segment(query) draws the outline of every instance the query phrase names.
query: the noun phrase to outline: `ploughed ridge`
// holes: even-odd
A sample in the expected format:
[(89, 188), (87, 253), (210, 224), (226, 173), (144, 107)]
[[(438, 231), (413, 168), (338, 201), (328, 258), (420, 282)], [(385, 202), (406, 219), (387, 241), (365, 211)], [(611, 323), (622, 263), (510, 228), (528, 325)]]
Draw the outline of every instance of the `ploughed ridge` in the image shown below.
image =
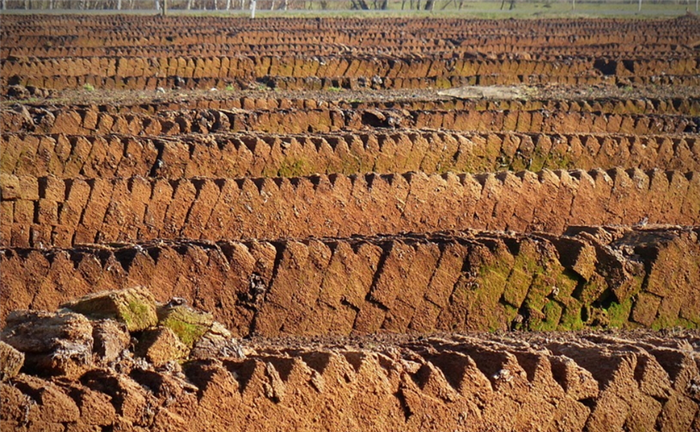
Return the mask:
[(0, 39), (0, 323), (0, 429), (23, 431), (229, 431), (233, 430), (492, 431), (700, 431), (700, 21), (691, 15), (669, 20), (562, 19), (490, 21), (446, 19), (245, 19), (206, 17), (70, 16), (4, 16)]

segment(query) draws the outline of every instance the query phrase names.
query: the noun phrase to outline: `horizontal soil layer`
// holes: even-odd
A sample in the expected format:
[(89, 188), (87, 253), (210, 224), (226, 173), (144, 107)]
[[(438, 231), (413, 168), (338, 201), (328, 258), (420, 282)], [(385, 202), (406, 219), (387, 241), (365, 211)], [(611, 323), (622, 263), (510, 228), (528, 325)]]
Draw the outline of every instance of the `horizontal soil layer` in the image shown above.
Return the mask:
[[(215, 56), (235, 52), (247, 55), (288, 55), (290, 50), (306, 57), (336, 55), (340, 52), (363, 56), (386, 56), (447, 57), (490, 57), (504, 54), (529, 59), (531, 55), (565, 56), (586, 54), (590, 56), (609, 57), (624, 55), (626, 59), (694, 55), (698, 37), (697, 18), (690, 16), (669, 20), (620, 20), (580, 19), (575, 22), (564, 20), (513, 20), (509, 23), (485, 20), (415, 19), (269, 19), (253, 22), (243, 19), (204, 17), (193, 18), (183, 17), (60, 17), (8, 16), (4, 28), (2, 57), (29, 55), (44, 57), (114, 56), (118, 55), (152, 57), (195, 53), (199, 57)], [(46, 43), (60, 37), (61, 44)]]
[(563, 84), (586, 86), (604, 83), (619, 85), (668, 84), (698, 87), (700, 33), (697, 19), (692, 17), (652, 21), (584, 20), (576, 25), (565, 21), (516, 21), (502, 26), (487, 21), (421, 20), (414, 22), (399, 19), (367, 20), (266, 20), (257, 25), (240, 19), (199, 18), (188, 22), (188, 18), (131, 17), (125, 16), (106, 20), (102, 17), (81, 18), (79, 26), (71, 17), (29, 17), (7, 17), (3, 36), (1, 85), (16, 84), (55, 89), (77, 88), (86, 84), (103, 89), (154, 89), (228, 87), (242, 89), (263, 85), (276, 88), (314, 90), (334, 88), (372, 89), (445, 88), (464, 85)]
[[(207, 92), (182, 90), (162, 93), (140, 92), (113, 92), (116, 99), (121, 95), (139, 94), (143, 97), (135, 101), (114, 99), (99, 102), (99, 93), (84, 92), (79, 96), (69, 94), (65, 99), (59, 91), (55, 98), (42, 101), (20, 103), (6, 102), (9, 109), (18, 112), (23, 111), (22, 104), (27, 108), (30, 115), (57, 116), (63, 111), (77, 110), (83, 120), (82, 127), (91, 128), (83, 121), (101, 113), (112, 115), (123, 114), (170, 115), (179, 111), (196, 110), (223, 110), (263, 112), (328, 109), (374, 111), (378, 112), (465, 111), (485, 112), (494, 111), (567, 113), (653, 115), (674, 115), (694, 117), (700, 115), (700, 97), (669, 90), (670, 96), (653, 95), (653, 90), (644, 87), (629, 95), (610, 86), (603, 86), (577, 91), (568, 86), (558, 86), (547, 89), (520, 86), (510, 87), (480, 87), (476, 86), (442, 92), (433, 90), (416, 91), (369, 91), (351, 92), (339, 91), (293, 92), (249, 91), (245, 92), (223, 91), (211, 91)], [(482, 94), (490, 90), (492, 94), (487, 97)]]
[(644, 431), (688, 431), (700, 429), (698, 378), (700, 336), (695, 332), (656, 334), (636, 333), (612, 333), (525, 335), (450, 335), (416, 339), (366, 338), (319, 341), (293, 339), (252, 341), (245, 344), (250, 354), (244, 359), (216, 359), (187, 362), (180, 371), (135, 367), (118, 372), (109, 368), (89, 370), (78, 380), (53, 379), (21, 374), (0, 386), (3, 401), (0, 416), (4, 430), (94, 430), (117, 429), (127, 431), (162, 430), (175, 431), (312, 430), (431, 431), (578, 431), (601, 432), (615, 430)]
[(446, 173), (509, 171), (576, 168), (587, 170), (597, 168), (610, 169), (614, 167), (690, 171), (700, 171), (700, 141), (695, 134), (634, 135), (622, 134), (583, 134), (487, 133), (374, 129), (367, 132), (345, 132), (318, 134), (289, 134), (285, 135), (254, 133), (220, 134), (193, 134), (168, 137), (143, 137), (128, 135), (78, 135), (7, 133), (0, 135), (0, 170), (6, 174), (41, 177), (52, 176), (63, 178), (161, 177), (171, 179), (199, 177), (294, 177), (318, 174), (403, 173), (419, 170), (427, 174)]
[(608, 171), (545, 171), (538, 172), (428, 175), (419, 172), (400, 175), (325, 175), (293, 178), (221, 179), (202, 178), (171, 180), (158, 178), (70, 179), (2, 176), (2, 245), (24, 247), (69, 247), (75, 244), (158, 239), (199, 238), (211, 240), (256, 238), (260, 239), (322, 237), (346, 237), (356, 234), (367, 235), (469, 228), (526, 232), (541, 231), (560, 234), (570, 225), (638, 224), (642, 221), (657, 224), (697, 225), (700, 221), (700, 175), (696, 172), (624, 170), (618, 168)]
[(161, 111), (156, 116), (144, 114), (113, 114), (91, 111), (80, 111), (66, 108), (54, 110), (31, 108), (17, 105), (10, 109), (2, 110), (2, 132), (28, 132), (77, 135), (96, 135), (119, 134), (149, 136), (157, 135), (170, 136), (192, 133), (218, 133), (252, 131), (263, 133), (326, 133), (331, 131), (350, 130), (355, 131), (378, 127), (424, 129), (441, 129), (476, 132), (512, 132), (563, 134), (582, 133), (646, 134), (679, 133), (698, 133), (700, 129), (700, 117), (669, 114), (609, 114), (569, 111), (551, 111), (544, 109), (533, 111), (487, 110), (483, 111), (459, 110), (348, 109), (322, 108), (278, 110), (238, 110), (218, 109)]
[[(181, 71), (186, 77), (153, 75), (139, 71), (137, 76), (126, 76), (116, 75), (103, 77), (94, 75), (95, 70), (85, 66), (91, 73), (87, 75), (77, 75), (71, 70), (66, 70), (59, 76), (53, 67), (32, 63), (24, 65), (7, 65), (7, 73), (0, 82), (5, 86), (10, 85), (33, 86), (58, 90), (76, 88), (86, 85), (108, 90), (154, 90), (158, 88), (169, 89), (205, 89), (216, 88), (247, 89), (260, 86), (284, 90), (327, 90), (350, 89), (354, 90), (369, 89), (381, 90), (446, 88), (473, 85), (491, 86), (498, 85), (561, 85), (590, 86), (603, 84), (624, 86), (635, 85), (680, 85), (692, 87), (700, 87), (700, 81), (694, 69), (685, 74), (660, 72), (656, 75), (636, 76), (602, 75), (593, 71), (583, 75), (551, 75), (544, 73), (520, 74), (503, 72), (491, 74), (449, 75), (434, 77), (388, 77), (376, 79), (380, 75), (354, 76), (335, 76), (319, 77), (315, 75), (303, 76), (277, 76), (273, 75), (255, 76), (246, 72), (242, 77), (232, 71), (226, 72), (217, 69), (207, 72)], [(46, 69), (50, 75), (43, 76), (27, 72)], [(549, 62), (546, 66), (535, 69), (550, 69)], [(16, 72), (9, 76), (10, 71)]]
[[(639, 20), (601, 19), (493, 20), (431, 19), (339, 19), (333, 18), (248, 20), (239, 18), (191, 17), (142, 17), (132, 16), (106, 17), (8, 16), (4, 21), (2, 55), (77, 56), (93, 53), (100, 55), (133, 55), (139, 51), (178, 52), (186, 47), (200, 55), (234, 51), (249, 54), (289, 54), (289, 47), (297, 48), (293, 51), (312, 56), (335, 54), (342, 51), (368, 55), (387, 54), (416, 54), (452, 57), (459, 54), (471, 56), (518, 55), (529, 54), (554, 56), (587, 53), (591, 55), (608, 56), (625, 53), (630, 58), (643, 58), (652, 54), (693, 54), (700, 31), (697, 27), (697, 19), (691, 15), (674, 19)], [(61, 37), (61, 44), (46, 44), (54, 37)]]
[(3, 248), (1, 258), (3, 314), (15, 309), (53, 309), (69, 299), (92, 292), (141, 285), (148, 287), (161, 302), (176, 295), (188, 299), (192, 305), (208, 310), (238, 336), (317, 335), (387, 332), (431, 333), (436, 331), (499, 330), (517, 329), (540, 330), (568, 330), (589, 327), (696, 327), (700, 325), (700, 302), (694, 293), (700, 280), (700, 252), (697, 229), (665, 228), (597, 228), (577, 227), (562, 236), (470, 232), (360, 238), (230, 242), (180, 241), (108, 246), (86, 245), (70, 249), (47, 250)]

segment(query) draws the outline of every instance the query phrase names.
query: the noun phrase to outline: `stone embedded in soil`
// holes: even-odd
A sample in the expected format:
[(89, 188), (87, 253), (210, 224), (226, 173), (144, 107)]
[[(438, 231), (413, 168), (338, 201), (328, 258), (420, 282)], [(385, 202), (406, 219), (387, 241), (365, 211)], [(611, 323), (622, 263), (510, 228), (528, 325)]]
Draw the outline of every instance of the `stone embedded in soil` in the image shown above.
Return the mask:
[(158, 307), (158, 313), (159, 325), (170, 328), (186, 346), (192, 348), (198, 340), (210, 330), (214, 322), (213, 317), (210, 313), (202, 312), (183, 304), (174, 305), (171, 303)]
[(0, 381), (5, 381), (14, 377), (18, 374), (24, 362), (24, 354), (8, 344), (4, 342), (0, 341)]
[(94, 319), (113, 319), (125, 323), (129, 331), (140, 331), (156, 325), (158, 321), (158, 316), (156, 312), (156, 303), (154, 297), (147, 288), (140, 286), (121, 290), (95, 293), (67, 303), (61, 306)]
[(173, 330), (167, 327), (160, 326), (155, 328), (144, 331), (135, 350), (136, 355), (146, 358), (147, 361), (157, 367), (162, 366), (171, 361), (181, 359), (187, 357), (189, 349), (178, 337)]
[(25, 354), (25, 365), (28, 369), (42, 374), (76, 376), (81, 373), (91, 365), (93, 346), (92, 327), (90, 321), (83, 315), (68, 312), (12, 311), (7, 318), (7, 324), (0, 335), (0, 339)]

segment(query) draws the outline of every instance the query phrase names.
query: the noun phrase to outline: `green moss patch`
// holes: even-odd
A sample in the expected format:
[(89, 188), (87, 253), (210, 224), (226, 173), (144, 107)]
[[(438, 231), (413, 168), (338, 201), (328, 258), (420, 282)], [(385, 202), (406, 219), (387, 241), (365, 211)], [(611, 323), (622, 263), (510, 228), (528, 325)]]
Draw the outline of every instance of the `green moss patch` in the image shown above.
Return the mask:
[(210, 329), (213, 324), (213, 318), (211, 314), (198, 311), (185, 305), (171, 307), (166, 305), (160, 308), (158, 312), (159, 318), (159, 325), (169, 328), (173, 331), (184, 344), (190, 348)]

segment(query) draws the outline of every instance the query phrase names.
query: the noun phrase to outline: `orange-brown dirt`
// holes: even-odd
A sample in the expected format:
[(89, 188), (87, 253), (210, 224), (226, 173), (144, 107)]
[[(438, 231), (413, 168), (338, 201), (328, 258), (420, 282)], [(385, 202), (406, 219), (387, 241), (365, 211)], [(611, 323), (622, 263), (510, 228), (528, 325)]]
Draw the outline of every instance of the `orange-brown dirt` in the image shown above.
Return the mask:
[(507, 170), (578, 169), (584, 170), (622, 168), (648, 171), (655, 168), (666, 171), (679, 170), (700, 171), (700, 144), (696, 135), (686, 134), (647, 135), (586, 133), (564, 134), (523, 133), (519, 132), (487, 133), (398, 129), (391, 131), (344, 132), (309, 134), (276, 134), (252, 133), (189, 135), (175, 139), (112, 134), (108, 135), (82, 135), (7, 133), (0, 135), (0, 144), (8, 151), (0, 157), (0, 171), (18, 176), (73, 178), (103, 178), (153, 176), (171, 179), (198, 177), (228, 178), (309, 176), (315, 174), (352, 174), (366, 172), (383, 174), (419, 171), (429, 174), (452, 172), (476, 173)]
[(700, 301), (693, 294), (700, 280), (698, 229), (593, 229), (572, 226), (567, 235), (511, 235), (482, 232), (447, 232), (443, 234), (264, 242), (160, 241), (134, 245), (105, 246), (91, 245), (44, 251), (25, 249), (5, 249), (0, 257), (0, 265), (14, 276), (1, 295), (7, 309), (54, 309), (71, 298), (96, 291), (140, 285), (147, 286), (162, 301), (177, 295), (210, 312), (238, 336), (319, 335), (344, 335), (382, 332), (403, 333), (428, 333), (443, 331), (530, 329), (569, 330), (592, 326), (639, 327), (700, 326)]
[(612, 170), (519, 172), (428, 175), (420, 172), (403, 174), (328, 175), (288, 178), (256, 178), (232, 179), (203, 178), (170, 180), (161, 178), (67, 179), (4, 175), (2, 228), (4, 235), (2, 246), (33, 247), (66, 247), (86, 243), (121, 242), (136, 238), (141, 240), (187, 238), (220, 239), (335, 237), (472, 228), (493, 230), (540, 231), (561, 234), (569, 225), (635, 224), (644, 219), (653, 224), (697, 225), (700, 221), (700, 173), (627, 170), (617, 168)]
[(575, 334), (441, 335), (420, 338), (386, 337), (311, 340), (307, 339), (259, 340), (248, 342), (246, 359), (211, 359), (190, 361), (173, 370), (135, 365), (119, 372), (106, 368), (91, 369), (78, 380), (21, 374), (8, 383), (1, 383), (3, 430), (146, 430), (161, 431), (328, 430), (418, 431), (435, 430), (474, 431), (508, 431), (655, 430), (688, 431), (700, 428), (700, 380), (696, 352), (700, 344), (698, 333), (683, 332), (672, 334), (636, 333)]
[[(0, 430), (68, 432), (252, 430), (700, 432), (700, 20), (692, 15), (670, 20), (261, 19), (190, 17), (4, 15), (0, 38), (0, 308)], [(123, 318), (131, 334), (103, 316), (67, 312), (77, 297), (119, 289), (138, 293), (161, 308), (191, 304), (217, 340), (238, 336), (242, 348), (194, 349), (191, 332), (199, 329), (197, 320), (166, 329), (160, 308), (143, 327)], [(140, 303), (123, 300), (129, 313), (141, 313)]]
[[(249, 109), (163, 110), (154, 115), (133, 112), (128, 114), (97, 112), (91, 110), (28, 108), (18, 105), (5, 110), (1, 125), (4, 132), (20, 132), (25, 131), (56, 134), (106, 135), (111, 134), (178, 136), (182, 134), (197, 133), (254, 131), (266, 133), (319, 133), (344, 130), (359, 130), (376, 127), (398, 127), (416, 129), (441, 129), (483, 132), (527, 132), (556, 134), (581, 133), (624, 133), (641, 135), (667, 133), (697, 133), (700, 127), (696, 116), (700, 109), (696, 100), (687, 101), (683, 114), (635, 114), (636, 108), (631, 106), (626, 113), (591, 112), (578, 106), (560, 106), (554, 111), (543, 108), (543, 104), (532, 104), (541, 108), (530, 107), (507, 109), (458, 109), (449, 107), (441, 109), (405, 109), (401, 107), (394, 109), (365, 108), (341, 109), (330, 107), (308, 107), (296, 109)], [(664, 101), (663, 106), (674, 105)], [(656, 111), (652, 104), (650, 111)]]
[[(466, 25), (458, 20), (324, 20), (281, 20), (265, 28), (247, 20), (162, 18), (140, 19), (122, 17), (93, 20), (88, 26), (69, 17), (35, 18), (32, 22), (8, 16), (1, 56), (5, 57), (3, 83), (30, 85), (60, 89), (71, 88), (88, 83), (101, 88), (155, 89), (159, 87), (210, 88), (234, 84), (239, 87), (254, 79), (276, 87), (317, 89), (335, 86), (389, 88), (449, 87), (458, 85), (533, 84), (562, 83), (586, 85), (604, 82), (641, 84), (646, 83), (698, 85), (696, 50), (699, 33), (696, 19), (689, 17), (671, 21), (629, 22), (612, 20), (576, 22), (564, 20), (500, 22), (474, 21)], [(56, 26), (65, 29), (57, 33), (46, 31)]]

